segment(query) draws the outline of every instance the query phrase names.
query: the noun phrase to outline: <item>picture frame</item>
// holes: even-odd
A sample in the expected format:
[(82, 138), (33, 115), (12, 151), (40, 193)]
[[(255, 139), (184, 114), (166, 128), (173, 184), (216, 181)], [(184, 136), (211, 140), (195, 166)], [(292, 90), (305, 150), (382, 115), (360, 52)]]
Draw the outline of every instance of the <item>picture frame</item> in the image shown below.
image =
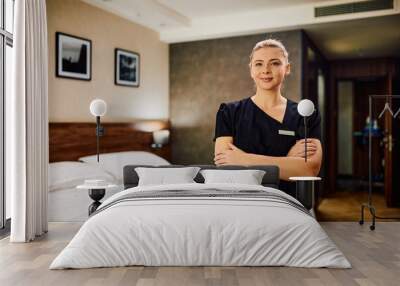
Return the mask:
[(92, 68), (91, 64), (92, 60), (92, 45), (91, 40), (60, 32), (56, 32), (56, 76), (60, 77), (73, 79), (90, 81)]
[(115, 84), (117, 85), (135, 87), (139, 87), (140, 81), (140, 56), (138, 53), (118, 48), (115, 48)]

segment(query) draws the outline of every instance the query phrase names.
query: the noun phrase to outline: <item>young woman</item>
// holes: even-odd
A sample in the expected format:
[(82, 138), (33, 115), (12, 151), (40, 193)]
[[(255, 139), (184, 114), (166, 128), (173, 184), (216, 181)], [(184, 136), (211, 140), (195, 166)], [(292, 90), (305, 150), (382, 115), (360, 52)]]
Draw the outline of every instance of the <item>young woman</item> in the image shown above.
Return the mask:
[[(217, 114), (215, 134), (215, 156), (214, 160), (216, 165), (279, 165), (281, 179), (287, 181), (290, 176), (317, 176), (321, 167), (322, 151), (320, 140), (320, 117), (317, 110), (307, 120), (308, 132), (307, 147), (307, 163), (304, 159), (304, 129), (303, 117), (297, 113), (297, 103), (286, 98), (282, 95), (281, 90), (285, 77), (290, 73), (290, 66), (286, 49), (280, 41), (269, 39), (256, 44), (250, 56), (250, 74), (256, 86), (256, 93), (251, 97), (235, 102), (221, 104)], [(280, 188), (293, 195), (295, 188), (293, 184), (283, 181)]]

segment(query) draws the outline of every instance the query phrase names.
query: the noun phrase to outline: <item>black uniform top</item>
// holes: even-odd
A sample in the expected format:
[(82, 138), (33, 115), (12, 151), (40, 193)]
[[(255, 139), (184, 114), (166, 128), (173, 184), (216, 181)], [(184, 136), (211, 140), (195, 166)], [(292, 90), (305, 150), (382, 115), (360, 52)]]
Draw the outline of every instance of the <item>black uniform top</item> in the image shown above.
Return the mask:
[[(288, 99), (283, 120), (284, 121), (280, 122), (270, 116), (257, 106), (250, 97), (242, 100), (225, 104), (221, 104), (216, 117), (215, 139), (222, 136), (233, 136), (233, 144), (245, 152), (249, 153), (280, 157), (281, 156), (286, 156), (292, 146), (299, 140), (304, 139), (304, 120), (297, 110), (297, 103)], [(320, 140), (320, 116), (317, 109), (310, 117), (307, 117), (307, 138), (316, 138)], [(295, 193), (295, 183), (280, 180), (280, 189), (292, 195)]]

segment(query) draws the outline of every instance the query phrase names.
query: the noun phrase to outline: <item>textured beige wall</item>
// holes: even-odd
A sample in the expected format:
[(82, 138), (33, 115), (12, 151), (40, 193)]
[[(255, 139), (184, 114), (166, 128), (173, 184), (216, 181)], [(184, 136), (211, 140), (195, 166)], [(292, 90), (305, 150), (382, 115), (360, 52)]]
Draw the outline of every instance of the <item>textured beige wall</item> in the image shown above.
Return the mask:
[[(169, 65), (168, 45), (159, 41), (158, 33), (100, 9), (77, 0), (47, 0), (49, 60), (49, 121), (54, 122), (75, 122), (94, 121), (89, 112), (89, 104), (93, 98), (102, 98), (108, 103), (109, 109), (103, 121), (129, 121), (135, 118), (144, 119), (165, 119), (169, 117)], [(92, 40), (92, 81), (85, 81), (55, 77), (55, 34), (58, 31)], [(120, 48), (140, 53), (140, 88), (119, 86), (114, 85), (114, 48)]]
[[(192, 164), (198, 163), (202, 164), (213, 163), (214, 144), (212, 140), (214, 135), (215, 117), (220, 103), (233, 101), (254, 95), (254, 85), (249, 73), (248, 63), (250, 54), (255, 43), (266, 38), (266, 34), (246, 36), (175, 44), (170, 46), (170, 106), (171, 122), (173, 127), (172, 138), (172, 159), (173, 163)], [(283, 95), (296, 101), (301, 100), (301, 31), (291, 31), (268, 34), (268, 37), (280, 39), (285, 45), (289, 53), (289, 59), (292, 65), (292, 74), (286, 79)]]

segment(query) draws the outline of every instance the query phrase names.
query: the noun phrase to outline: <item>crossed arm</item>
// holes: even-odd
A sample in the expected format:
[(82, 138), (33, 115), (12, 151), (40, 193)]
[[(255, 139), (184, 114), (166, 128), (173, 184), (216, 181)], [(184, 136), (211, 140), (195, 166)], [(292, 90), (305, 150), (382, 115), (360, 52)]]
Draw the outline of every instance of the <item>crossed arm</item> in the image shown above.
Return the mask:
[(304, 148), (305, 140), (298, 140), (285, 157), (278, 157), (255, 154), (247, 153), (234, 146), (232, 137), (227, 136), (225, 137), (217, 137), (215, 144), (215, 154), (214, 161), (216, 165), (243, 165), (247, 166), (254, 165), (277, 165), (280, 169), (280, 179), (287, 180), (292, 176), (317, 176), (320, 170), (322, 159), (322, 149), (320, 141), (317, 139), (307, 139), (307, 163), (304, 159)]

